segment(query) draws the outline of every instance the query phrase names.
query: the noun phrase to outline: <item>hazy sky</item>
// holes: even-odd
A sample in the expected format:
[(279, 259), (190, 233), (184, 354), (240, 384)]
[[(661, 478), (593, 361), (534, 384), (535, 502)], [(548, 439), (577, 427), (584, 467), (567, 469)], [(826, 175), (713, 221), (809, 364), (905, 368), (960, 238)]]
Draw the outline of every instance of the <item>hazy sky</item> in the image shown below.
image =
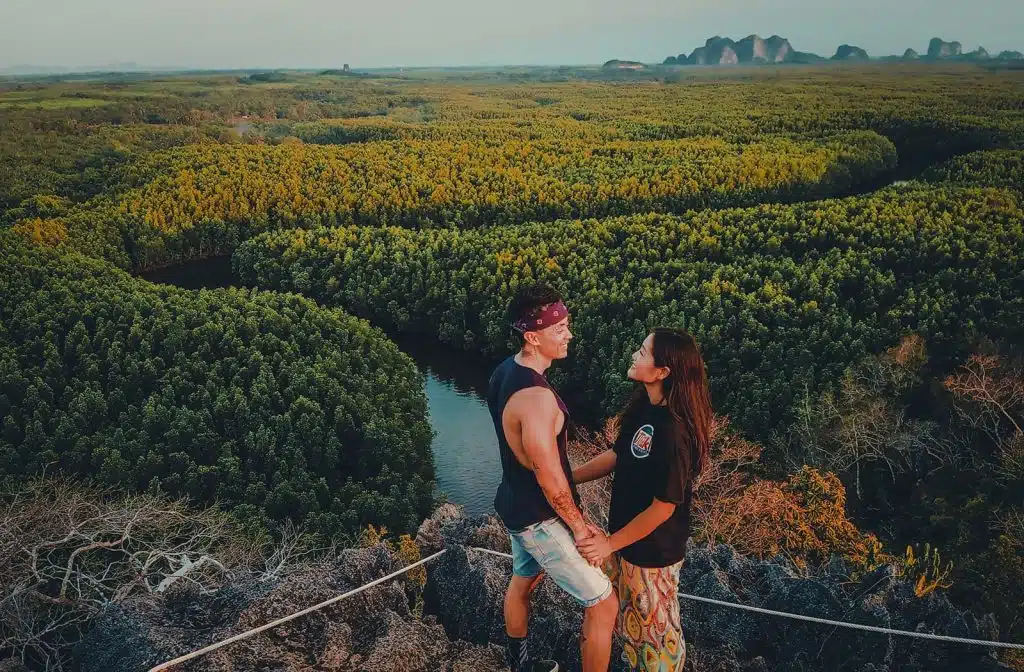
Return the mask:
[(738, 39), (751, 33), (788, 36), (796, 49), (831, 56), (842, 42), (864, 47), (873, 56), (901, 53), (909, 46), (923, 53), (933, 35), (962, 42), (965, 52), (983, 44), (992, 53), (1007, 49), (1024, 50), (1024, 0), (333, 0), (0, 0), (0, 68), (22, 65), (79, 66), (132, 62), (147, 66), (217, 67), (335, 67), (347, 62), (351, 67), (599, 63), (612, 58), (659, 61), (669, 54), (689, 53), (715, 33)]

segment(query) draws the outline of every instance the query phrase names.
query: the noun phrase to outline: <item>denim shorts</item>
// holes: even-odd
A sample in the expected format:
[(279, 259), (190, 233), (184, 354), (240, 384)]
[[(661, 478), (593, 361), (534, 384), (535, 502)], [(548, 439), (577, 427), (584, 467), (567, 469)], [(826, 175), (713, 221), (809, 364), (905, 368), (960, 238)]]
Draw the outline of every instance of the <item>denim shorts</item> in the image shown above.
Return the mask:
[(552, 518), (510, 533), (513, 561), (513, 575), (524, 577), (533, 577), (545, 571), (557, 585), (587, 608), (595, 605), (608, 597), (612, 591), (612, 584), (604, 572), (588, 563), (579, 553), (570, 530), (559, 518)]

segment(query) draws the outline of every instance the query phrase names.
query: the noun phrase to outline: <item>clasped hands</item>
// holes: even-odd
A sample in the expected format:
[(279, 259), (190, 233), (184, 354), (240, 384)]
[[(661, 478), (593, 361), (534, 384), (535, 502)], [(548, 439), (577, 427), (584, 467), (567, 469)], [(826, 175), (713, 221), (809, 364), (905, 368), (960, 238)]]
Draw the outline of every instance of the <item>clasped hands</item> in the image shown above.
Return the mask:
[(589, 522), (586, 525), (585, 532), (574, 536), (577, 547), (583, 557), (593, 566), (600, 567), (614, 551), (612, 547), (609, 535), (599, 527)]

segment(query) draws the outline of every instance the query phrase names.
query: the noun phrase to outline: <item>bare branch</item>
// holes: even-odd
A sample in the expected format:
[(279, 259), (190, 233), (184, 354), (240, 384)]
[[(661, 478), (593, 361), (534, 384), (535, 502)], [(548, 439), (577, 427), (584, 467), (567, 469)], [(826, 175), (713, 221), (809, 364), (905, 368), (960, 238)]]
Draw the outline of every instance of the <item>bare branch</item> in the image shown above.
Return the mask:
[(194, 562), (190, 561), (186, 554), (181, 556), (181, 567), (162, 580), (153, 591), (157, 593), (165, 592), (170, 585), (206, 564), (213, 565), (222, 572), (227, 572), (226, 568), (219, 562), (210, 556), (204, 555)]
[(242, 538), (224, 514), (212, 509), (193, 511), (183, 505), (147, 496), (126, 496), (85, 487), (58, 480), (37, 480), (21, 485), (18, 490), (0, 491), (0, 616), (0, 647), (43, 669), (65, 670), (72, 645), (103, 606), (122, 601), (137, 592), (164, 593), (181, 580), (196, 586), (202, 593), (221, 586), (230, 568), (255, 566), (262, 560), (256, 544)]
[[(1016, 413), (1024, 409), (1024, 374), (1007, 366), (999, 356), (975, 354), (954, 375), (948, 376), (944, 382), (945, 386), (958, 401), (967, 401), (989, 413), (996, 412), (1004, 420), (1010, 423), (1014, 429), (1014, 436), (1024, 434)], [(965, 413), (965, 419), (969, 420), (976, 416)]]

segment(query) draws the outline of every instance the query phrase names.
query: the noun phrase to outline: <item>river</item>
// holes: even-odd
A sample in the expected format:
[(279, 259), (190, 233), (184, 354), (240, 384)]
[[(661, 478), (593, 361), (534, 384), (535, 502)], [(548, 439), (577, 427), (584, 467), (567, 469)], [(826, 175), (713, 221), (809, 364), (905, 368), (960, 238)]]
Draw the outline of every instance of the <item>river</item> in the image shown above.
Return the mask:
[[(430, 423), (435, 433), (432, 448), (438, 486), (451, 502), (464, 506), (469, 516), (493, 511), (492, 500), (500, 478), (500, 471), (493, 426), (485, 401), (486, 382), (494, 363), (459, 352), (415, 343), (391, 335), (402, 350), (409, 354), (426, 377), (425, 392), (427, 397)], [(187, 289), (220, 288), (243, 285), (231, 271), (230, 257), (216, 257), (143, 273), (139, 276), (152, 282), (169, 284)]]

